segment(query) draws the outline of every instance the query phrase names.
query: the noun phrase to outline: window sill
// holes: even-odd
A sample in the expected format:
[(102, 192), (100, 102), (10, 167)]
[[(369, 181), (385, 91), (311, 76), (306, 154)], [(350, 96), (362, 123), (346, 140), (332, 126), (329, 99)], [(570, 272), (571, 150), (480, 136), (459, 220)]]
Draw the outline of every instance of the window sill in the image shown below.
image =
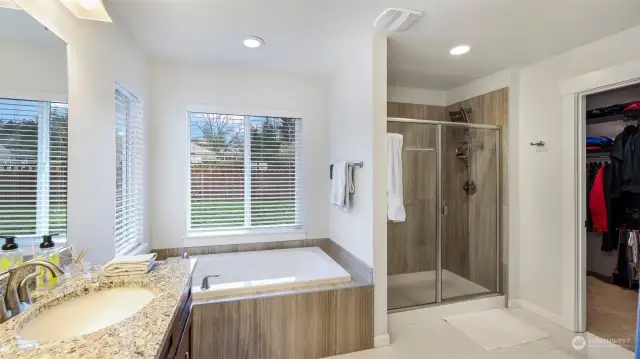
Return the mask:
[(183, 243), (185, 247), (193, 247), (219, 245), (227, 245), (253, 243), (286, 241), (297, 240), (305, 240), (307, 232), (303, 229), (281, 229), (277, 228), (275, 229), (239, 230), (235, 230), (213, 233), (193, 234), (183, 237)]

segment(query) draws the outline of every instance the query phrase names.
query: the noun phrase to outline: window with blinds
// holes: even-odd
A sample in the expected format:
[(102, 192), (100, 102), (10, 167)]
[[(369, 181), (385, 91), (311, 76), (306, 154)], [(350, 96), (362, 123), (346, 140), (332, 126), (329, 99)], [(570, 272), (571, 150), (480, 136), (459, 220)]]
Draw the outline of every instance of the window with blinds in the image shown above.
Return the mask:
[(64, 237), (67, 227), (67, 177), (68, 113), (66, 104), (40, 101), (32, 101), (12, 99), (0, 99), (0, 234), (22, 237), (34, 237), (52, 233), (59, 233)]
[(292, 118), (261, 117), (224, 114), (189, 112), (190, 136), (190, 191), (189, 234), (203, 234), (242, 229), (248, 230), (260, 228), (301, 228), (298, 173), (300, 153), (300, 119)]
[(121, 87), (115, 89), (116, 127), (116, 195), (115, 230), (115, 256), (125, 255), (143, 243), (143, 230), (144, 220), (143, 197), (143, 157), (144, 153), (143, 140), (142, 105), (138, 98)]

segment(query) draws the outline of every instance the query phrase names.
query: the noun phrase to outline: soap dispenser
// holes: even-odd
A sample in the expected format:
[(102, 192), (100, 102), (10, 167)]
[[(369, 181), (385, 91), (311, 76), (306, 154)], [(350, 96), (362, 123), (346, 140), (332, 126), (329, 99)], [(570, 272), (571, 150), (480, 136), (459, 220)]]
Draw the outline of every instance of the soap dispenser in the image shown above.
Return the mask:
[(12, 236), (0, 236), (0, 238), (4, 238), (5, 242), (2, 246), (2, 251), (0, 254), (0, 273), (5, 272), (14, 267), (21, 264), (23, 261), (23, 254), (18, 245), (15, 241), (16, 237)]
[[(37, 259), (48, 261), (59, 266), (60, 266), (60, 257), (59, 253), (55, 247), (55, 242), (53, 242), (53, 237), (59, 234), (47, 234), (42, 236), (42, 241), (39, 246), (40, 248), (40, 252)], [(46, 290), (55, 287), (58, 283), (58, 278), (53, 278), (51, 272), (40, 266), (38, 269), (38, 273), (36, 282), (38, 290)]]

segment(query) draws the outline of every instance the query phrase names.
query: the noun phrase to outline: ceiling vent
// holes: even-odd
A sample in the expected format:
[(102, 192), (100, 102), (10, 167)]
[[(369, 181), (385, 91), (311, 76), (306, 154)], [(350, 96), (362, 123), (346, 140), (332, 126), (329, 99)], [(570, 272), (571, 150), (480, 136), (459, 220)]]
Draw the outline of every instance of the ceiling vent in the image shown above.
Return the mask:
[(407, 30), (422, 18), (423, 12), (418, 10), (399, 8), (390, 8), (385, 10), (382, 14), (378, 16), (374, 23), (374, 27), (379, 30), (389, 32), (403, 32)]

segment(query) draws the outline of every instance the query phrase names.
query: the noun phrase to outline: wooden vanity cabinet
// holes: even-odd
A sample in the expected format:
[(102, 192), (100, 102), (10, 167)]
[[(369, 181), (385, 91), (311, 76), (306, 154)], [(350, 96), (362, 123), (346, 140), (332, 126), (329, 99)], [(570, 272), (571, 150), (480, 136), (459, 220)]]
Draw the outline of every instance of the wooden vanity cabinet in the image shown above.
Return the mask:
[(169, 329), (170, 333), (165, 342), (159, 358), (162, 359), (189, 359), (191, 355), (191, 282), (190, 280), (183, 294), (183, 299), (180, 304), (179, 314), (177, 315)]
[(190, 314), (181, 337), (175, 357), (175, 359), (188, 359), (192, 358), (191, 349), (192, 349), (191, 344), (191, 335), (192, 323), (191, 316)]

